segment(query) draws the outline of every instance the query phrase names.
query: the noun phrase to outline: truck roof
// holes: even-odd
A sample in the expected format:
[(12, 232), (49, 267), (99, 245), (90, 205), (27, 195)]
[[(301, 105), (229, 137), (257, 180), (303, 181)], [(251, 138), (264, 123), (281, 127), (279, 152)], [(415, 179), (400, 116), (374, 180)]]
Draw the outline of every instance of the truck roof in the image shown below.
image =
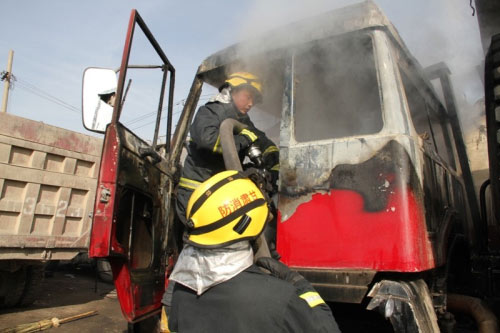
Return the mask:
[(363, 2), (331, 11), (296, 22), (270, 31), (257, 37), (233, 45), (219, 51), (206, 58), (199, 67), (198, 74), (202, 76), (204, 80), (213, 85), (218, 86), (222, 83), (224, 73), (217, 69), (241, 59), (250, 58), (257, 55), (291, 47), (299, 44), (356, 31), (375, 29), (384, 29), (393, 40), (414, 63), (416, 62), (411, 55), (396, 29), (373, 1), (368, 0)]

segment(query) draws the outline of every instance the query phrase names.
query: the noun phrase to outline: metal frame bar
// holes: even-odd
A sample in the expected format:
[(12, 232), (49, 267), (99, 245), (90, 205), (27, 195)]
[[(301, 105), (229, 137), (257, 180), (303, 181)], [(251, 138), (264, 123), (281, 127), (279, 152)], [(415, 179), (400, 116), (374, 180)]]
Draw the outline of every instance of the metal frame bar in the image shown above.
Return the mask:
[(163, 105), (164, 92), (168, 73), (168, 71), (164, 69), (161, 87), (161, 92), (158, 107), (156, 121), (155, 128), (152, 145), (152, 149), (156, 148), (157, 143), (158, 135), (161, 119), (161, 117)]
[[(156, 121), (155, 130), (152, 146), (153, 150), (156, 147), (161, 117), (161, 112), (163, 108), (163, 101), (168, 73), (170, 71), (170, 84), (168, 104), (167, 141), (169, 143), (172, 123), (173, 95), (173, 89), (175, 81), (175, 69), (166, 56), (151, 32), (137, 11), (133, 9), (130, 16), (121, 65), (119, 71), (119, 75), (116, 100), (122, 101), (125, 82), (128, 68), (137, 68), (152, 69), (161, 68), (164, 72)], [(136, 24), (137, 24), (153, 47), (160, 58), (163, 62), (163, 65), (128, 65), (133, 38)], [(113, 110), (112, 123), (118, 123), (122, 109), (122, 103), (116, 103)], [(168, 143), (167, 145), (167, 150), (170, 148)]]
[(473, 224), (477, 231), (474, 241), (474, 248), (479, 252), (484, 251), (485, 244), (484, 240), (486, 236), (481, 227), (481, 219), (479, 206), (474, 189), (474, 185), (468, 159), (467, 152), (463, 137), (463, 133), (458, 116), (455, 98), (451, 81), (449, 77), (451, 73), (445, 63), (439, 63), (428, 68), (427, 71), (429, 79), (431, 80), (436, 78), (440, 80), (445, 100), (446, 108), (450, 122), (461, 168), (467, 199)]

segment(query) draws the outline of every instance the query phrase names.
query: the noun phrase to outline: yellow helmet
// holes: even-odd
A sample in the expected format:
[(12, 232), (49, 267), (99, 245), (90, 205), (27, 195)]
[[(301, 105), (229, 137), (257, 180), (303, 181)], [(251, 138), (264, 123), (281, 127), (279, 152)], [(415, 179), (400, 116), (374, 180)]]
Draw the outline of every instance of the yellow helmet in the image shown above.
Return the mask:
[(255, 75), (251, 73), (247, 72), (236, 72), (229, 75), (225, 82), (224, 86), (228, 85), (234, 88), (239, 87), (250, 87), (254, 93), (255, 97), (255, 103), (260, 103), (262, 100), (262, 84), (259, 78)]
[(236, 171), (231, 170), (216, 174), (204, 182), (193, 192), (188, 203), (186, 216), (188, 223), (188, 229), (185, 240), (189, 244), (200, 247), (209, 248), (222, 247), (243, 240), (249, 240), (257, 238), (265, 227), (269, 211), (265, 197), (256, 185), (252, 181)]

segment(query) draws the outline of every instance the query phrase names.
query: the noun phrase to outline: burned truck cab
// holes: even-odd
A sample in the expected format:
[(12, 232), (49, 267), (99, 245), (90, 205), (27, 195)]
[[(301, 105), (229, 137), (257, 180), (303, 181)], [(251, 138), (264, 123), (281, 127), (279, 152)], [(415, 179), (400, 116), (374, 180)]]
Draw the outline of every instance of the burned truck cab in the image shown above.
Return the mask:
[[(447, 208), (462, 219), (463, 225), (467, 226), (463, 186), (456, 170), (455, 153), (447, 114), (423, 71), (408, 51), (388, 21), (373, 8), (365, 5), (363, 17), (368, 18), (369, 26), (358, 26), (357, 30), (303, 44), (292, 56), (288, 70), (291, 78), (284, 99), (280, 138), (280, 189), (278, 235), (278, 248), (284, 262), (300, 270), (312, 279), (323, 274), (322, 269), (337, 269), (362, 270), (365, 284), (367, 271), (418, 272), (427, 271), (443, 264), (445, 259), (437, 245)], [(363, 297), (366, 290), (357, 287), (358, 297)], [(316, 276), (314, 269), (320, 270)]]
[[(411, 55), (395, 29), (374, 3), (367, 1), (269, 32), (265, 36), (229, 47), (207, 58), (200, 66), (177, 131), (187, 128), (196, 102), (204, 82), (218, 88), (228, 73), (237, 70), (251, 71), (264, 81), (264, 103), (255, 108), (250, 115), (256, 124), (280, 146), (280, 161), (277, 234), (277, 249), (282, 261), (308, 278), (327, 301), (361, 303), (372, 297), (371, 309), (383, 305), (386, 299), (377, 295), (386, 289), (385, 279), (413, 275), (411, 282), (401, 282), (396, 288), (403, 290), (409, 307), (422, 309), (431, 319), (407, 321), (408, 327), (431, 331), (437, 328), (436, 315), (428, 309), (443, 307), (443, 297), (440, 304), (434, 304), (428, 288), (435, 288), (432, 281), (423, 282), (426, 274), (445, 265), (452, 230), (471, 231), (471, 226), (454, 136), (447, 112), (422, 68)], [(409, 304), (416, 297), (419, 304)]]

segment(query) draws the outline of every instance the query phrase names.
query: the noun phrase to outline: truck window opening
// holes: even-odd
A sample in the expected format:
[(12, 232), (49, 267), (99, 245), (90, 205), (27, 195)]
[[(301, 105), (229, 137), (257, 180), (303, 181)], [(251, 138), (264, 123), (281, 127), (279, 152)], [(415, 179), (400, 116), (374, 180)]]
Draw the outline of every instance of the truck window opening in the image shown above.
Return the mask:
[(378, 133), (383, 128), (383, 123), (372, 39), (367, 35), (340, 37), (310, 43), (295, 55), (295, 139), (300, 142), (370, 134)]

